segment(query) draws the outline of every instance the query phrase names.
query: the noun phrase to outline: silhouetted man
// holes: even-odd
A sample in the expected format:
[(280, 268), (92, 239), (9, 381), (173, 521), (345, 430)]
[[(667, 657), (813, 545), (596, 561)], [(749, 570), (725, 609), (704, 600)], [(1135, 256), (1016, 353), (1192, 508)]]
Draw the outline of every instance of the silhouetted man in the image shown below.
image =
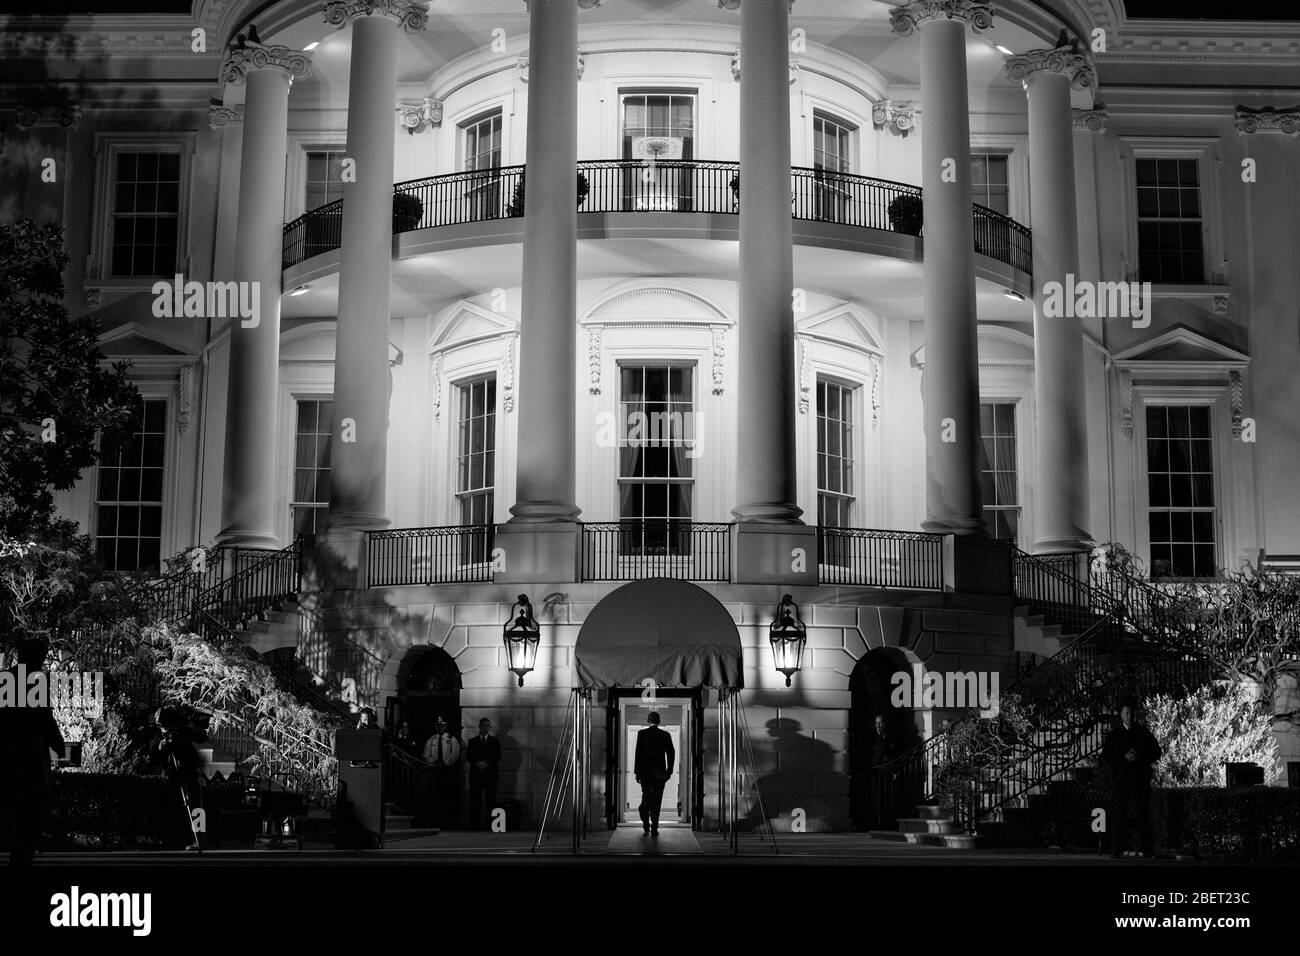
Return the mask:
[(891, 792), (885, 791), (880, 768), (896, 756), (883, 715), (877, 714), (874, 718), (871, 744), (869, 785), (872, 796), (872, 812), (870, 824), (873, 827), (885, 827), (893, 824), (893, 815), (898, 811), (902, 795), (895, 786)]
[(659, 728), (660, 718), (658, 712), (651, 712), (647, 718), (650, 725), (638, 733), (635, 753), (634, 772), (636, 781), (641, 785), (642, 799), (638, 809), (646, 835), (658, 837), (661, 807), (665, 786), (673, 771), (675, 756), (671, 735)]
[(392, 742), (395, 747), (411, 756), (420, 757), (420, 747), (412, 734), (410, 725), (408, 721), (403, 720), (398, 725), (397, 731)]
[(1111, 815), (1108, 823), (1111, 834), (1111, 856), (1118, 859), (1122, 854), (1126, 836), (1128, 803), (1132, 802), (1137, 815), (1143, 856), (1153, 857), (1154, 844), (1150, 812), (1152, 766), (1162, 754), (1162, 749), (1149, 730), (1134, 721), (1133, 708), (1126, 703), (1120, 708), (1119, 722), (1106, 738), (1103, 747), (1103, 756), (1111, 771), (1113, 782)]
[[(23, 696), (24, 706), (0, 706), (0, 765), (3, 769), (3, 781), (0, 785), (0, 838), (8, 846), (10, 866), (31, 866), (42, 830), (49, 797), (50, 750), (63, 754), (64, 742), (47, 699), (42, 706), (27, 706), (28, 687), (18, 685), (19, 671), (10, 674), (16, 693)], [(47, 649), (44, 643), (37, 640), (26, 640), (17, 646), (17, 664), (22, 665), (28, 678), (43, 670)]]
[(501, 748), (497, 738), (490, 735), (491, 721), (486, 717), (479, 720), (478, 735), (470, 740), (466, 747), (466, 757), (469, 767), (470, 813), (470, 828), (476, 830), (490, 817), (496, 805), (498, 770), (501, 758)]

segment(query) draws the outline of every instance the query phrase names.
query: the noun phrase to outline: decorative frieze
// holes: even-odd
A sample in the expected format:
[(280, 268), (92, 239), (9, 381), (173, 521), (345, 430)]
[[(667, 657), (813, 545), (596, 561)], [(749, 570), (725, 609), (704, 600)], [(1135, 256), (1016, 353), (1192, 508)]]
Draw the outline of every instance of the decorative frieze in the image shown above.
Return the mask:
[(1065, 76), (1075, 89), (1093, 89), (1096, 84), (1096, 73), (1087, 56), (1079, 50), (1077, 43), (1067, 43), (1052, 49), (1034, 50), (1009, 58), (1006, 65), (1007, 75), (1014, 82), (1024, 83), (1036, 73), (1053, 73)]
[(1093, 132), (1105, 133), (1107, 131), (1108, 117), (1104, 104), (1099, 104), (1091, 109), (1072, 109), (1074, 127), (1085, 128)]
[(23, 131), (36, 127), (53, 127), (72, 128), (81, 118), (81, 108), (79, 102), (73, 101), (65, 104), (20, 104), (16, 110), (16, 126)]
[(245, 84), (248, 73), (258, 69), (279, 68), (288, 73), (291, 81), (307, 77), (310, 73), (311, 58), (309, 54), (280, 45), (265, 45), (246, 40), (244, 45), (230, 50), (221, 68), (221, 82), (237, 86)]
[(977, 32), (989, 29), (993, 24), (993, 10), (989, 3), (978, 0), (916, 0), (894, 8), (890, 11), (890, 25), (896, 34), (903, 37), (911, 35), (923, 21), (943, 17), (949, 20), (959, 19), (965, 21)]
[(1120, 408), (1120, 422), (1121, 430), (1124, 436), (1131, 439), (1133, 430), (1133, 386), (1131, 374), (1128, 369), (1119, 369)]
[(181, 367), (178, 377), (176, 390), (177, 400), (177, 423), (179, 434), (184, 435), (192, 421), (192, 366), (186, 365)]
[(602, 358), (601, 349), (601, 339), (602, 327), (598, 325), (588, 326), (588, 355), (589, 377), (589, 394), (597, 395), (601, 393)]
[(404, 0), (327, 0), (324, 6), (324, 19), (327, 24), (340, 27), (358, 17), (376, 14), (389, 17), (397, 21), (406, 32), (417, 32), (425, 27), (428, 17), (428, 12), (425, 6)]
[(1239, 105), (1234, 112), (1234, 126), (1241, 133), (1255, 133), (1261, 131), (1275, 130), (1290, 135), (1300, 132), (1300, 104), (1294, 107), (1279, 109), (1272, 107), (1266, 107), (1255, 109)]
[(876, 129), (887, 128), (904, 136), (915, 127), (920, 111), (920, 107), (908, 102), (895, 102), (891, 98), (872, 103), (872, 118)]
[(399, 124), (410, 134), (440, 127), (443, 121), (444, 109), (443, 102), (427, 96), (418, 101), (401, 101), (395, 108), (400, 115)]
[(710, 325), (712, 350), (712, 366), (711, 371), (713, 384), (712, 392), (715, 396), (723, 394), (724, 385), (726, 335), (726, 327), (722, 325)]
[(228, 106), (218, 103), (209, 104), (209, 126), (215, 130), (234, 125), (243, 125), (245, 108), (243, 104)]

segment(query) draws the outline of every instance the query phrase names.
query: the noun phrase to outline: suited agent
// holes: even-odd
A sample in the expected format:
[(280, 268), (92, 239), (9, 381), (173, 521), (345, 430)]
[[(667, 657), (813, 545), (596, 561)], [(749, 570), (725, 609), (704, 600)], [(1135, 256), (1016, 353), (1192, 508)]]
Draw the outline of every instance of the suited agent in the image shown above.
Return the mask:
[[(7, 848), (10, 867), (24, 867), (32, 865), (51, 798), (50, 772), (56, 756), (64, 750), (64, 742), (49, 702), (45, 706), (0, 707), (0, 847)], [(43, 641), (29, 639), (20, 643), (16, 650), (15, 672), (18, 664), (24, 665), (28, 676), (44, 669), (48, 647)], [(17, 673), (11, 673), (10, 680), (17, 683)]]
[(436, 732), (426, 741), (423, 753), (423, 760), (433, 767), (436, 821), (439, 827), (448, 828), (454, 824), (456, 819), (460, 780), (459, 767), (462, 749), (459, 739), (454, 735), (450, 734), (445, 720), (439, 716), (436, 721)]
[(646, 835), (658, 837), (661, 807), (665, 786), (673, 771), (675, 756), (671, 735), (659, 728), (660, 716), (657, 712), (651, 712), (647, 719), (650, 725), (638, 733), (637, 737), (634, 766), (634, 776), (642, 791), (642, 799), (638, 809)]
[(465, 753), (469, 776), (470, 806), (469, 826), (475, 831), (490, 821), (491, 814), (496, 805), (501, 748), (498, 739), (491, 735), (491, 720), (485, 717), (480, 720), (478, 726), (478, 735), (470, 739), (466, 747)]
[(1111, 833), (1111, 858), (1119, 858), (1122, 854), (1129, 822), (1127, 815), (1130, 803), (1136, 813), (1143, 858), (1154, 858), (1154, 842), (1150, 811), (1152, 767), (1164, 752), (1150, 730), (1134, 720), (1134, 706), (1126, 703), (1120, 709), (1118, 722), (1106, 738), (1103, 747), (1103, 756), (1110, 768), (1113, 784), (1111, 813), (1108, 822)]

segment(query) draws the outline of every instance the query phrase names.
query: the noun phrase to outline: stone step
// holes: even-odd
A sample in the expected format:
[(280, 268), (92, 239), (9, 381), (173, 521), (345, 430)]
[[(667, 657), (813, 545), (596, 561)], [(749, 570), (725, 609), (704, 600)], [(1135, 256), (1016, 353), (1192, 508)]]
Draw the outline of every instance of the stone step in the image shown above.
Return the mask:
[(979, 837), (963, 833), (906, 833), (894, 830), (873, 830), (869, 832), (870, 838), (893, 842), (904, 842), (912, 844), (930, 846), (939, 846), (957, 849), (974, 849), (980, 845)]
[(897, 825), (900, 832), (907, 834), (946, 834), (952, 832), (953, 826), (951, 819), (915, 818), (898, 818)]
[(915, 806), (915, 818), (930, 819), (947, 819), (951, 817), (951, 813), (950, 809), (940, 804), (920, 804)]

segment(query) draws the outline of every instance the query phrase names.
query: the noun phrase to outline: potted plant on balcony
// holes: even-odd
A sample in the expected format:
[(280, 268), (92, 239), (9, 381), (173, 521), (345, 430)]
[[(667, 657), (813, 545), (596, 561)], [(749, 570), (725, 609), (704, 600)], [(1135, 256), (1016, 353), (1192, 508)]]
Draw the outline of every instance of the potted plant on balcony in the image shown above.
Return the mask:
[(393, 232), (398, 233), (413, 230), (418, 228), (424, 209), (423, 202), (413, 193), (399, 191), (394, 193), (393, 200)]
[[(525, 189), (526, 174), (521, 174), (518, 182), (513, 192), (511, 201), (507, 206), (506, 213), (507, 217), (516, 217), (524, 215)], [(588, 178), (582, 171), (578, 171), (576, 183), (577, 197), (577, 207), (581, 208), (589, 193), (590, 188)]]
[(920, 236), (922, 224), (923, 206), (921, 197), (909, 194), (897, 196), (888, 206), (888, 213), (893, 231), (915, 236)]

